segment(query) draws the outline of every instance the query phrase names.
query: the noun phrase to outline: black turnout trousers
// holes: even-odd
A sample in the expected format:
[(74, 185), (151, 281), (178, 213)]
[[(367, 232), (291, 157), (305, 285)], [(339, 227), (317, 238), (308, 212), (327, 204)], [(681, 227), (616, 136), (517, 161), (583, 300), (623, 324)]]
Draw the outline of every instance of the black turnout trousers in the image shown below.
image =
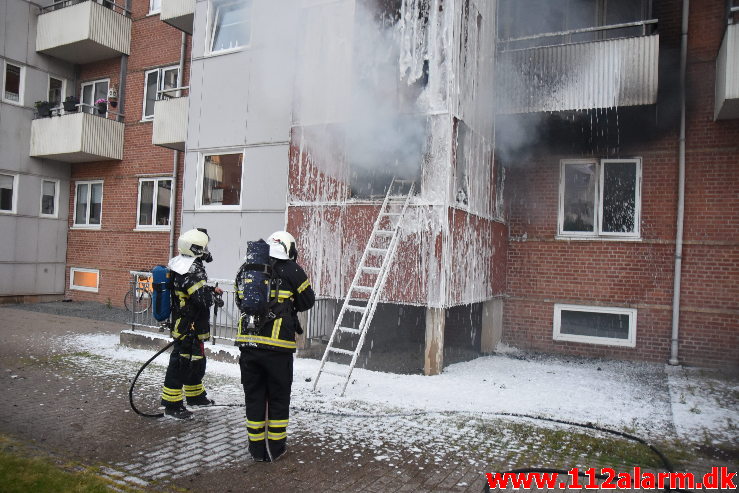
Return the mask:
[(268, 460), (267, 445), (272, 456), (279, 456), (285, 449), (293, 372), (293, 353), (250, 347), (242, 347), (240, 359), (241, 379), (245, 394), (247, 427), (250, 453), (255, 460)]

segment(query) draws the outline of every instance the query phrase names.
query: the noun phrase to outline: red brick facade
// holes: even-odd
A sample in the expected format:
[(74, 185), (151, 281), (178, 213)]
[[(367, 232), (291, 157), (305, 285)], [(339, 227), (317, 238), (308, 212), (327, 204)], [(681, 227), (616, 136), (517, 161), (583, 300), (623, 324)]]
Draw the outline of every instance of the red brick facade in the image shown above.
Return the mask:
[[(614, 156), (581, 149), (575, 154), (538, 150), (533, 156), (509, 166), (505, 192), (510, 201), (508, 267), (503, 339), (510, 344), (544, 351), (666, 362), (670, 355), (678, 186), (679, 112), (669, 123), (662, 114), (653, 118), (625, 117), (621, 122), (622, 141)], [(716, 59), (726, 23), (723, 2), (690, 1), (687, 95), (685, 216), (680, 313), (679, 360), (686, 365), (739, 367), (736, 349), (739, 345), (739, 126), (738, 120), (713, 121)], [(562, 158), (638, 157), (642, 158), (641, 241), (568, 240), (556, 239), (559, 191), (559, 163)], [(637, 308), (636, 348), (627, 348), (552, 340), (554, 303)], [(678, 85), (679, 71), (674, 61), (680, 45), (680, 2), (655, 2), (655, 15), (659, 20), (660, 44), (660, 110), (668, 107)], [(633, 126), (650, 136), (639, 138), (627, 127)]]
[[(73, 214), (70, 214), (68, 239), (66, 297), (76, 300), (91, 300), (122, 307), (124, 295), (129, 288), (130, 270), (147, 270), (158, 264), (165, 264), (171, 256), (169, 249), (170, 231), (136, 231), (139, 179), (147, 175), (169, 177), (173, 175), (175, 151), (152, 145), (152, 121), (142, 121), (145, 71), (179, 64), (182, 32), (162, 22), (157, 14), (149, 15), (149, 0), (132, 0), (132, 18), (131, 47), (127, 70), (124, 109), (118, 108), (125, 116), (124, 151), (123, 160), (72, 164), (69, 210), (74, 211), (76, 182), (82, 180), (104, 180), (101, 225), (99, 230), (74, 229)], [(119, 86), (121, 62), (119, 58), (81, 66), (80, 83), (109, 77), (111, 86)], [(69, 276), (71, 267), (96, 269), (100, 271), (98, 293), (69, 289)], [(173, 214), (175, 248), (179, 229), (184, 156), (181, 152), (178, 164), (178, 179)], [(186, 36), (185, 65), (181, 85), (188, 85), (190, 42), (190, 36)]]

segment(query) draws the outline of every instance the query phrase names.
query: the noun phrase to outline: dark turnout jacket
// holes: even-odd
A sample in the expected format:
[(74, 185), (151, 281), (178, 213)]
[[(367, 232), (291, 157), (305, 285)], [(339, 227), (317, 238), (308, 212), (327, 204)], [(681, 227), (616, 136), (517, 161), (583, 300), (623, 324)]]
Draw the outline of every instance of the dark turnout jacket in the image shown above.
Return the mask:
[[(253, 347), (291, 353), (296, 351), (295, 335), (300, 326), (297, 316), (298, 312), (309, 310), (315, 302), (315, 295), (306, 274), (298, 264), (291, 260), (278, 260), (274, 260), (272, 279), (270, 285), (270, 309), (275, 317), (262, 325), (258, 325), (253, 331), (244, 330), (242, 326), (243, 316), (240, 322), (236, 342), (242, 346)], [(236, 280), (237, 298), (242, 301), (245, 282), (245, 270), (242, 268), (237, 275)]]
[(213, 289), (207, 285), (207, 275), (201, 259), (197, 258), (192, 264), (188, 272), (183, 275), (173, 272), (173, 282), (174, 294), (176, 298), (174, 322), (172, 336), (176, 338), (189, 334), (196, 335), (199, 340), (204, 341), (208, 339), (210, 334), (209, 317), (209, 310), (213, 303)]

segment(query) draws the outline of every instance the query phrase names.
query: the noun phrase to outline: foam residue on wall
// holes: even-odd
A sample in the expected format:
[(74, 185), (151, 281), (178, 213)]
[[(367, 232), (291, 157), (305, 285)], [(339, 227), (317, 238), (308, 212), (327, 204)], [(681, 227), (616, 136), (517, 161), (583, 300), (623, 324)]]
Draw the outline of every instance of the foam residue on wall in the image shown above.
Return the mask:
[[(401, 242), (381, 300), (444, 308), (456, 304), (483, 301), (491, 297), (490, 264), (496, 249), (489, 224), (494, 212), (493, 146), (492, 73), (495, 2), (435, 0), (339, 1), (306, 5), (303, 26), (291, 141), (289, 223), (297, 231), (303, 261), (311, 272), (314, 288), (320, 297), (341, 298), (345, 294), (370, 233), (385, 186), (393, 176), (416, 180), (417, 193), (401, 227)], [(470, 121), (464, 136), (457, 136), (456, 114), (465, 114)], [(455, 182), (464, 182), (466, 203), (456, 202)], [(464, 170), (455, 178), (455, 163)], [(340, 49), (333, 45), (341, 40), (345, 45)], [(454, 33), (464, 26), (464, 34)]]

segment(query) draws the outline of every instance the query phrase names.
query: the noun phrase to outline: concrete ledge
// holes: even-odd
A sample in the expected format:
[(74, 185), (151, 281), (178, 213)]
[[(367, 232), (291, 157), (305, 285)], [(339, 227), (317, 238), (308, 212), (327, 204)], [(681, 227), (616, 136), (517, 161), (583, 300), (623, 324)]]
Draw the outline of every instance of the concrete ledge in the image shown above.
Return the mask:
[[(150, 350), (154, 353), (168, 344), (172, 340), (168, 333), (159, 333), (144, 331), (123, 330), (120, 334), (120, 344), (132, 348)], [(230, 363), (238, 363), (240, 353), (238, 348), (234, 346), (228, 346), (220, 344), (212, 344), (212, 342), (205, 343), (205, 351), (206, 357), (214, 361), (218, 361)]]
[(47, 295), (4, 295), (0, 296), (0, 305), (12, 304), (39, 303), (61, 301), (64, 299), (63, 294), (49, 294)]

